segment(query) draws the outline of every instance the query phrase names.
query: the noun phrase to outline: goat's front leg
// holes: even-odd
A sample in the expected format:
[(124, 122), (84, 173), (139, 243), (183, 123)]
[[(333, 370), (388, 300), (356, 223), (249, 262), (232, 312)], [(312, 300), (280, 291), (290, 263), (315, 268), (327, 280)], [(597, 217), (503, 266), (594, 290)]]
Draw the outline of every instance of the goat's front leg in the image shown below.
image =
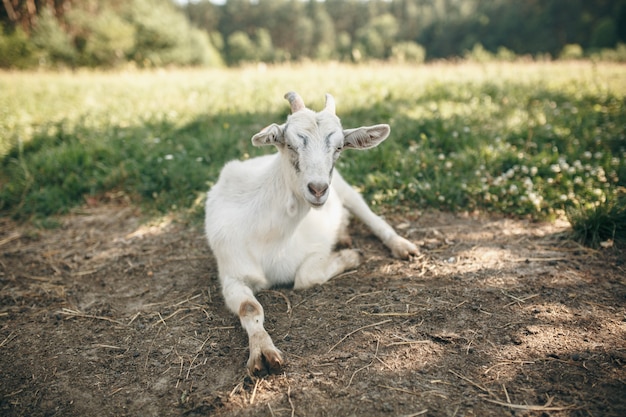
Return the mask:
[(417, 246), (408, 240), (398, 235), (394, 229), (384, 220), (373, 212), (369, 207), (361, 195), (355, 190), (336, 172), (333, 183), (338, 192), (345, 207), (370, 228), (370, 229), (391, 251), (393, 256), (397, 258), (406, 259), (413, 255), (419, 255), (419, 250)]
[(250, 287), (239, 281), (227, 278), (223, 280), (223, 292), (226, 303), (229, 309), (238, 315), (242, 326), (248, 334), (250, 355), (247, 364), (248, 369), (250, 373), (255, 374), (275, 373), (280, 371), (283, 361), (281, 352), (275, 347), (271, 338), (264, 328), (264, 313), (262, 305), (256, 299)]
[(314, 285), (322, 284), (332, 278), (348, 270), (353, 269), (359, 266), (361, 262), (361, 257), (358, 251), (350, 249), (346, 249), (338, 251), (327, 253), (322, 252), (309, 255), (300, 266), (296, 273), (294, 284), (294, 289), (300, 289), (310, 287)]

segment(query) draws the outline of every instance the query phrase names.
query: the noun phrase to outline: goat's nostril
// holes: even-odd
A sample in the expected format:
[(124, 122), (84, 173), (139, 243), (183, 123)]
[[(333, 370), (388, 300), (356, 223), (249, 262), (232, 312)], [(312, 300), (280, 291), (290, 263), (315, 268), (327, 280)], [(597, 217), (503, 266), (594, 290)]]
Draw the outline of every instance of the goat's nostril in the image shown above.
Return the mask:
[(311, 194), (318, 198), (323, 196), (326, 192), (328, 189), (329, 185), (326, 183), (309, 183), (308, 185), (308, 189)]

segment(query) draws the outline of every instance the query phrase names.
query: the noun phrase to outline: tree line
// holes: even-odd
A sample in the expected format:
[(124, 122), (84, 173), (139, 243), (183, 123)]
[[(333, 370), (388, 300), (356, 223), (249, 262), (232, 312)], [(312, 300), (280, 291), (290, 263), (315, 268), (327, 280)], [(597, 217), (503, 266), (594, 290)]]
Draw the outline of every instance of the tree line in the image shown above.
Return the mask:
[(619, 47), (623, 52), (626, 41), (626, 0), (273, 0), (228, 0), (223, 5), (204, 0), (174, 3), (170, 0), (111, 0), (104, 2), (93, 0), (3, 0), (0, 12), (0, 67), (65, 66), (97, 66), (112, 67), (130, 62), (143, 67), (175, 65), (235, 65), (247, 62), (276, 62), (310, 60), (337, 60), (355, 62), (370, 60), (422, 61), (471, 55), (510, 57), (520, 55), (557, 57), (561, 54), (579, 56), (585, 53)]

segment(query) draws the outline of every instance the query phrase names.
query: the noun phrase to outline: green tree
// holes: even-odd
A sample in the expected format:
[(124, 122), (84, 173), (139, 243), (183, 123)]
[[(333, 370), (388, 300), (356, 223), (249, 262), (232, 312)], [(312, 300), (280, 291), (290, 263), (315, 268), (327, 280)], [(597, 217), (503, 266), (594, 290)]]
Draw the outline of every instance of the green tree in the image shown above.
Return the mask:
[(56, 65), (56, 64), (73, 66), (76, 62), (77, 52), (68, 33), (62, 27), (51, 9), (47, 7), (41, 11), (31, 34), (31, 38), (32, 43), (37, 50), (40, 65)]
[(293, 28), (294, 33), (292, 34), (295, 44), (291, 54), (294, 59), (300, 59), (310, 57), (313, 55), (313, 45), (315, 25), (312, 19), (302, 15), (296, 19), (295, 25)]
[(268, 29), (264, 28), (259, 28), (255, 35), (255, 39), (256, 59), (263, 62), (272, 62), (275, 58), (274, 53), (274, 49), (270, 33)]
[(358, 42), (362, 47), (367, 56), (376, 59), (384, 59), (390, 57), (392, 47), (396, 41), (396, 36), (398, 32), (398, 26), (396, 18), (393, 15), (386, 13), (371, 20), (369, 24), (357, 32), (357, 38)]
[(237, 31), (228, 36), (227, 40), (228, 50), (228, 62), (235, 65), (256, 60), (255, 46), (248, 35), (242, 31)]
[(337, 35), (336, 44), (337, 53), (339, 57), (342, 61), (348, 61), (352, 60), (352, 40), (350, 34), (344, 31), (342, 31)]
[[(209, 66), (216, 67), (223, 66), (224, 62), (222, 57), (218, 49), (212, 41), (210, 36), (206, 32), (196, 28), (189, 28), (187, 44), (188, 52), (188, 65), (203, 66)], [(221, 45), (223, 41), (215, 35), (213, 38), (215, 42)]]
[(618, 36), (617, 26), (611, 17), (606, 17), (599, 20), (593, 28), (590, 39), (590, 46), (594, 48), (606, 48), (613, 47), (617, 44)]
[(141, 66), (183, 65), (203, 64), (219, 65), (216, 59), (218, 53), (209, 41), (208, 34), (202, 34), (192, 28), (190, 23), (183, 14), (177, 11), (169, 0), (133, 0), (128, 6), (126, 13), (127, 19), (135, 28), (135, 45), (130, 55)]
[(317, 6), (313, 18), (314, 25), (313, 30), (313, 45), (314, 51), (312, 57), (319, 60), (326, 60), (331, 58), (336, 55), (337, 46), (336, 43), (336, 35), (333, 22), (330, 16), (324, 8)]
[(86, 39), (84, 54), (86, 61), (89, 65), (96, 66), (112, 67), (120, 64), (126, 61), (127, 54), (131, 52), (135, 46), (135, 29), (132, 25), (110, 10), (105, 10), (89, 22), (90, 27), (90, 31), (89, 35)]

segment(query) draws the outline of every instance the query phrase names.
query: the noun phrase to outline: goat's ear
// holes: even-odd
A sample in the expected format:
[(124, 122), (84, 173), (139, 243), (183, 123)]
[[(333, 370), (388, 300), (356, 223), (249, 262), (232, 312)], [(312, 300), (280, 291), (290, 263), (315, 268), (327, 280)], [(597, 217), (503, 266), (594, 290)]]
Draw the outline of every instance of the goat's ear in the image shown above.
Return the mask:
[(386, 124), (378, 124), (380, 125), (369, 126), (352, 129), (347, 129), (343, 131), (344, 137), (344, 146), (348, 148), (361, 149), (366, 149), (375, 147), (387, 138), (390, 133), (390, 126)]
[(261, 146), (274, 145), (279, 144), (284, 142), (284, 125), (273, 124), (266, 127), (258, 133), (252, 137), (252, 142), (254, 146)]

